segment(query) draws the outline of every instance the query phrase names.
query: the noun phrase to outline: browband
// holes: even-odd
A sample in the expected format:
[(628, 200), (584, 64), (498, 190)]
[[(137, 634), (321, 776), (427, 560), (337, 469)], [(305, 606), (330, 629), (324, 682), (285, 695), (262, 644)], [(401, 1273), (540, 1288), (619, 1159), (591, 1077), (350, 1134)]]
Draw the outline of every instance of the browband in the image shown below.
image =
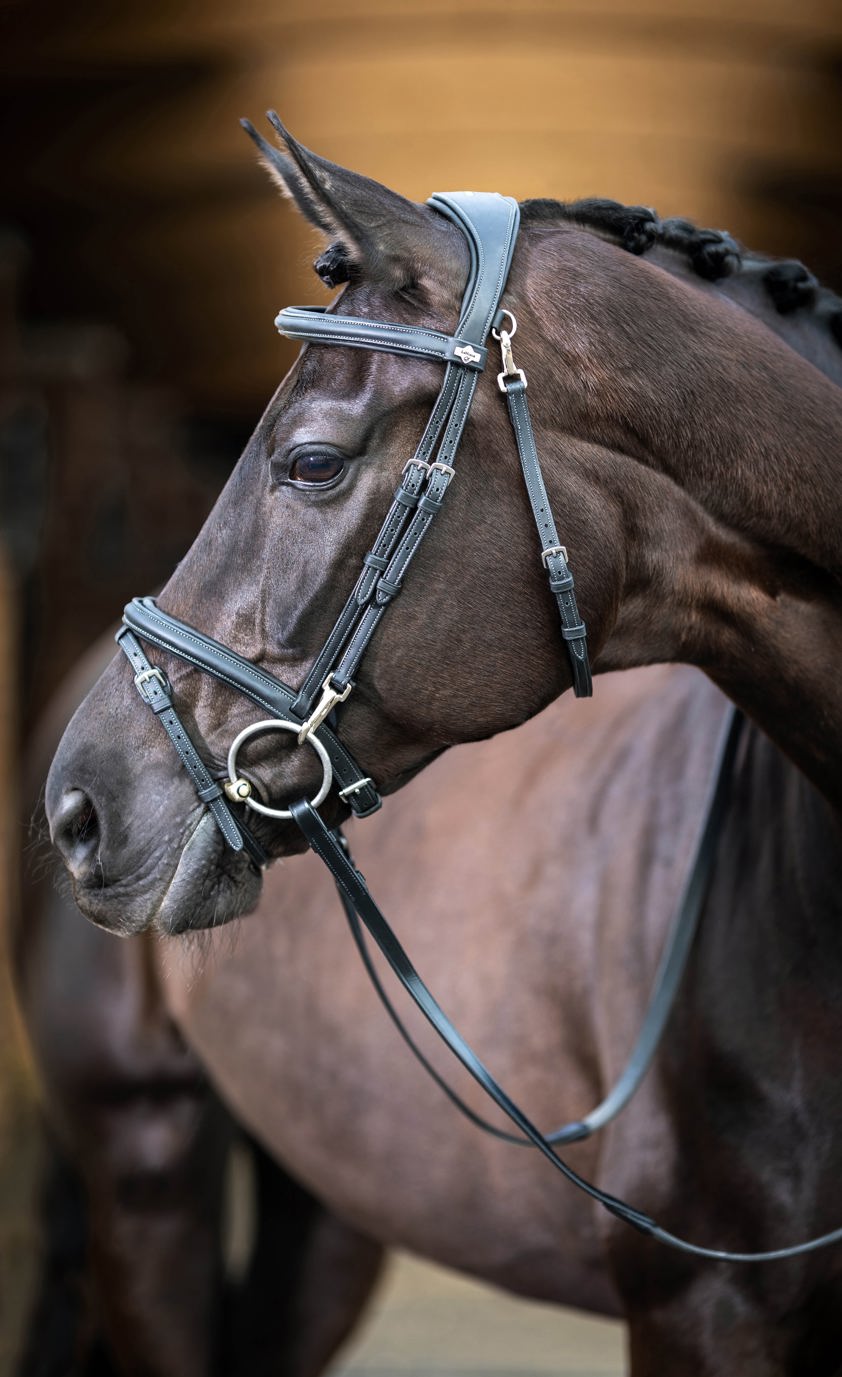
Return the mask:
[(488, 350), (460, 336), (449, 336), (433, 330), (330, 314), (322, 306), (291, 306), (283, 309), (274, 320), (279, 333), (287, 338), (317, 343), (326, 343), (432, 359), (438, 362), (451, 362), (480, 371), (484, 368)]

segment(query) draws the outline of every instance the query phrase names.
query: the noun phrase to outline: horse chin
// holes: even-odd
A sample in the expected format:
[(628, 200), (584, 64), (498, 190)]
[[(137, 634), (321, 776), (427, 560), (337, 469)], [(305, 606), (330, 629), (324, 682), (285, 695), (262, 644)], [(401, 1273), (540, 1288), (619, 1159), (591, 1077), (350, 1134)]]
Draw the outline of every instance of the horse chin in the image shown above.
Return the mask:
[(257, 905), (262, 887), (262, 875), (242, 854), (230, 857), (221, 847), (221, 838), (213, 817), (207, 812), (203, 812), (195, 828), (186, 841), (171, 880), (151, 921), (158, 930), (166, 935), (177, 935), (188, 931), (218, 927), (249, 912)]

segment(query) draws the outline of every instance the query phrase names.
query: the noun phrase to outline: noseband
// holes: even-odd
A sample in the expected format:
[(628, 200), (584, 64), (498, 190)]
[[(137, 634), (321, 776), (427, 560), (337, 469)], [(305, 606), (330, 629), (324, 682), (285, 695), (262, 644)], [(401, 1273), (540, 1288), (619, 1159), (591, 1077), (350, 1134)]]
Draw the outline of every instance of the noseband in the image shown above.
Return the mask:
[[(457, 1107), (480, 1127), (509, 1142), (536, 1147), (567, 1179), (620, 1219), (665, 1244), (697, 1256), (727, 1261), (763, 1261), (794, 1256), (842, 1240), (842, 1228), (795, 1247), (760, 1253), (734, 1253), (697, 1246), (662, 1229), (653, 1219), (584, 1179), (562, 1160), (553, 1145), (585, 1138), (611, 1120), (628, 1101), (647, 1070), (668, 1017), (700, 913), (741, 724), (740, 715), (729, 713), (704, 823), (675, 922), (666, 947), (645, 1022), (622, 1075), (592, 1114), (545, 1136), (512, 1101), (454, 1027), (415, 970), (354, 865), (341, 831), (328, 829), (315, 810), (334, 787), (355, 816), (366, 817), (382, 806), (378, 790), (341, 741), (337, 730), (338, 710), (352, 691), (359, 664), (387, 608), (399, 594), (410, 563), (443, 506), (480, 373), (486, 365), (489, 334), (500, 344), (502, 366), (496, 380), (506, 401), (540, 544), (540, 555), (558, 610), (576, 697), (592, 695), (585, 625), (579, 616), (566, 547), (559, 540), (541, 470), (527, 402), (527, 378), (513, 360), (514, 315), (500, 306), (520, 225), (517, 201), (491, 193), (435, 194), (428, 204), (463, 233), (470, 252), (469, 274), (456, 333), (355, 318), (312, 307), (286, 307), (274, 322), (282, 335), (307, 342), (372, 350), (435, 361), (444, 367), (443, 382), (417, 450), (405, 466), (391, 506), (341, 614), (297, 692), (212, 638), (159, 609), (152, 597), (134, 599), (126, 608), (117, 641), (132, 666), (137, 691), (161, 722), (193, 782), (199, 800), (209, 808), (228, 846), (264, 866), (270, 859), (232, 804), (275, 818), (293, 820), (334, 877), (356, 944), (389, 1015), (414, 1053)], [(234, 688), (269, 715), (240, 731), (229, 748), (227, 776), (212, 775), (178, 716), (165, 673), (148, 659), (141, 641), (168, 652)], [(446, 1045), (519, 1132), (512, 1136), (483, 1120), (450, 1089), (413, 1042), (390, 1003), (367, 951), (359, 922), (366, 927), (400, 981)], [(285, 810), (255, 800), (251, 784), (237, 772), (237, 752), (248, 738), (273, 729), (291, 733), (315, 751), (323, 768), (323, 781), (313, 801), (300, 800)]]

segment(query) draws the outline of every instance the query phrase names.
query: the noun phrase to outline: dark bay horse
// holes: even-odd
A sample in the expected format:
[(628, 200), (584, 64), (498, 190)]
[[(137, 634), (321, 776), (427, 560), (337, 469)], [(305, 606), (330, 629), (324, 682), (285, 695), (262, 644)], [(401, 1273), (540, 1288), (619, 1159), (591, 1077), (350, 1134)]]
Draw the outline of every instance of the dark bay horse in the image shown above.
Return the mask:
[[(505, 301), (515, 314), (548, 488), (573, 560), (596, 672), (673, 660), (699, 666), (754, 723), (740, 758), (695, 961), (656, 1072), (632, 1109), (601, 1141), (570, 1153), (588, 1174), (702, 1242), (749, 1249), (793, 1243), (842, 1221), (835, 1045), (842, 1020), (838, 991), (840, 698), (834, 672), (840, 646), (840, 393), (799, 348), (833, 375), (834, 343), (821, 309), (775, 338), (750, 288), (703, 287), (666, 249), (642, 257), (623, 252), (605, 221), (592, 233), (590, 208), (526, 207)], [(356, 1225), (528, 1293), (626, 1313), (634, 1373), (832, 1374), (841, 1371), (840, 1264), (834, 1252), (744, 1270), (674, 1257), (567, 1193), (537, 1158), (482, 1141), (454, 1122), (377, 1020), (360, 1020), (363, 995), (326, 926), (288, 920), (240, 962), (230, 953), (222, 992), (190, 991), (173, 962), (170, 996), (194, 1043), (245, 1120), (319, 1194)], [(667, 669), (626, 701), (564, 706), (571, 748), (555, 753), (549, 736), (525, 773), (471, 777), (466, 747), (458, 811), (440, 793), (405, 831), (387, 815), (366, 825), (403, 863), (380, 881), (433, 982), (542, 1125), (599, 1097), (640, 1015), (690, 830), (723, 706), (702, 678)], [(438, 374), (429, 364), (318, 345), (307, 349), (271, 405), (205, 529), (161, 597), (163, 605), (293, 684), (300, 683), (340, 606), (434, 398)], [(445, 749), (527, 722), (571, 684), (541, 570), (528, 559), (534, 537), (492, 378), (481, 380), (447, 510), (367, 655), (342, 716), (343, 738), (385, 792), (398, 788)], [(47, 806), (82, 909), (101, 925), (123, 932), (211, 927), (256, 904), (255, 870), (224, 852), (120, 663), (113, 664), (72, 722), (49, 776)], [(449, 225), (370, 182), (321, 161), (292, 142), (273, 162), (288, 191), (316, 224), (344, 245), (325, 256), (349, 283), (338, 312), (450, 330), (466, 272), (465, 245)], [(215, 763), (252, 715), (238, 697), (162, 656), (183, 712)], [(313, 790), (311, 755), (273, 748), (253, 753), (249, 773), (274, 802)], [(464, 925), (448, 923), (448, 897), (432, 884), (467, 864), (461, 845), (483, 839), (482, 864), (467, 869)], [(272, 877), (307, 915), (309, 860)], [(411, 863), (431, 815), (444, 826), (419, 882)], [(296, 831), (272, 825), (258, 830), (274, 857), (302, 849)], [(353, 842), (373, 876), (362, 826)], [(428, 772), (455, 770), (456, 752)]]

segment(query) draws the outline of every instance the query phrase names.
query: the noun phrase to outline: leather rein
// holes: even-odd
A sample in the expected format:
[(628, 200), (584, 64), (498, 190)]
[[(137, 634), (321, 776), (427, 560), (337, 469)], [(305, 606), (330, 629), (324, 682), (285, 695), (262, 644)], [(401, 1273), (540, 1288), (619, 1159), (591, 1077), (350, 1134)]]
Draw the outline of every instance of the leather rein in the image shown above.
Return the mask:
[[(355, 942), (382, 1004), (409, 1048), (455, 1106), (481, 1129), (509, 1143), (536, 1148), (562, 1175), (615, 1216), (675, 1249), (712, 1260), (755, 1262), (789, 1258), (842, 1240), (842, 1228), (790, 1248), (744, 1253), (705, 1248), (671, 1234), (644, 1213), (586, 1180), (559, 1156), (555, 1145), (582, 1140), (609, 1123), (631, 1098), (650, 1065), (674, 1003), (702, 909), (743, 720), (733, 708), (727, 714), (692, 863), (666, 943), (643, 1025), (622, 1074), (601, 1103), (589, 1114), (546, 1135), (531, 1123), (453, 1026), (413, 966), (355, 866), (340, 828), (328, 829), (316, 810), (334, 786), (354, 815), (365, 818), (382, 806), (378, 789), (342, 743), (336, 730), (337, 710), (352, 692), (357, 668), (385, 612), (400, 591), (410, 563), (443, 505), (480, 372), (485, 368), (489, 333), (500, 345), (502, 365), (497, 382), (505, 397), (540, 543), (540, 555), (556, 605), (577, 698), (593, 693), (586, 630), (578, 611), (567, 551), (559, 540), (541, 470), (527, 402), (527, 378), (513, 361), (514, 316), (500, 306), (520, 225), (517, 201), (493, 193), (435, 194), (428, 204), (462, 231), (470, 251), (470, 268), (456, 334), (350, 317), (311, 307), (286, 307), (274, 322), (282, 335), (307, 342), (375, 350), (436, 361), (445, 367), (442, 385), (416, 452), (404, 469), (388, 513), (342, 612), (297, 692), (212, 638), (159, 609), (153, 598), (137, 598), (127, 605), (116, 641), (129, 660), (139, 696), (157, 716), (191, 778), (199, 800), (211, 811), (227, 845), (264, 867), (269, 857), (236, 808), (241, 805), (267, 816), (293, 820), (333, 876)], [(227, 777), (211, 773), (178, 715), (166, 674), (149, 660), (141, 642), (171, 653), (239, 691), (268, 715), (241, 731), (229, 748)], [(273, 730), (289, 732), (316, 751), (324, 773), (317, 796), (281, 810), (260, 802), (235, 766), (239, 748), (252, 736)], [(406, 1030), (380, 980), (366, 945), (365, 928), (401, 983), (449, 1049), (518, 1132), (506, 1132), (475, 1113), (440, 1076)]]

